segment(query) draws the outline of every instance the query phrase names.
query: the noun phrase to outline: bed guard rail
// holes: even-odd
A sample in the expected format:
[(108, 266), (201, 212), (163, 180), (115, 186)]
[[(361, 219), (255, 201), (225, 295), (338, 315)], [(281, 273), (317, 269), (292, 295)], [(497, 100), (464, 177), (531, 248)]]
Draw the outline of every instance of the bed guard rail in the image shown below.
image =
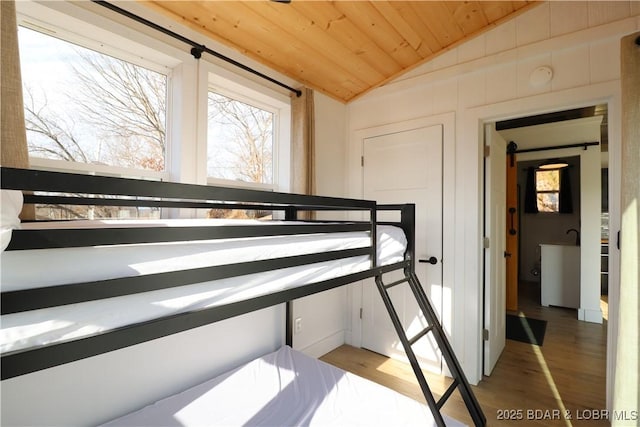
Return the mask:
[[(366, 247), (200, 268), (97, 281), (2, 292), (2, 315), (138, 293), (212, 280), (361, 255), (370, 255), (372, 262), (371, 269), (299, 287), (283, 290), (220, 306), (172, 315), (107, 331), (77, 339), (5, 353), (1, 357), (1, 378), (6, 379), (133, 345), (296, 299), (308, 295), (351, 283), (399, 268), (408, 268), (413, 262), (413, 250), (409, 250), (405, 262), (383, 267), (376, 266), (376, 205), (375, 201), (271, 192), (267, 191), (142, 180), (1, 167), (0, 183), (2, 189), (25, 191), (25, 203), (119, 206), (147, 206), (198, 209), (264, 209), (285, 211), (288, 219), (295, 219), (298, 211), (362, 211), (370, 215), (367, 221), (312, 221), (294, 225), (194, 227), (158, 227), (114, 228), (15, 230), (8, 250), (18, 250), (140, 243), (249, 237), (271, 235), (327, 233), (346, 231), (370, 231), (372, 243)], [(412, 208), (404, 207), (408, 212), (402, 221), (408, 239), (412, 240)]]

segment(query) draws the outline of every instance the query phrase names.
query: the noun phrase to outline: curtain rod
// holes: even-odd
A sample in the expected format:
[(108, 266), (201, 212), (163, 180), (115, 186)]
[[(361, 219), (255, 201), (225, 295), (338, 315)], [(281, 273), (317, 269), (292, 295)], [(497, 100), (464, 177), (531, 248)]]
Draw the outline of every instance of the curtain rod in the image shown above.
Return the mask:
[(507, 153), (510, 154), (543, 151), (570, 148), (583, 147), (585, 151), (589, 146), (593, 146), (601, 144), (598, 142), (587, 142), (585, 143), (581, 143), (562, 145), (535, 148), (527, 149), (517, 149), (517, 145), (513, 144), (514, 145), (509, 144), (507, 149)]
[(198, 60), (204, 51), (213, 56), (244, 70), (271, 82), (288, 90), (295, 93), (298, 98), (302, 95), (302, 91), (289, 86), (247, 66), (233, 59), (219, 53), (205, 46), (150, 21), (103, 0), (90, 0), (94, 3), (104, 7), (120, 14), (174, 38), (192, 47), (190, 53)]

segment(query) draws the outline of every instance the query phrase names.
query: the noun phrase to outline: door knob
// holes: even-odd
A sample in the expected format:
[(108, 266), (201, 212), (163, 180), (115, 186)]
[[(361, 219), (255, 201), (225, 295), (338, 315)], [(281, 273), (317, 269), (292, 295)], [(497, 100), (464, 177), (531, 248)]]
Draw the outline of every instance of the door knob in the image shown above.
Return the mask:
[(436, 257), (432, 256), (428, 259), (419, 259), (419, 263), (428, 263), (433, 265), (437, 264), (438, 261)]

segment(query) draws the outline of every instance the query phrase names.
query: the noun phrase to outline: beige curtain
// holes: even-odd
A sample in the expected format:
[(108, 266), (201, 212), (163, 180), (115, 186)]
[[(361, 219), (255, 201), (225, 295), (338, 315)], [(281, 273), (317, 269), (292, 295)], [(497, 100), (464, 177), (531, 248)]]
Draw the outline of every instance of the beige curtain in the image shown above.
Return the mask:
[[(11, 0), (0, 0), (0, 13), (1, 31), (0, 48), (2, 55), (0, 74), (1, 125), (0, 130), (0, 162), (1, 166), (25, 168), (29, 167), (23, 104), (22, 89), (18, 44), (15, 2)], [(28, 206), (22, 211), (21, 218), (34, 218), (33, 206)]]
[(2, 143), (0, 162), (3, 166), (28, 167), (28, 159), (25, 127), (20, 66), (18, 47), (17, 30), (15, 4), (13, 0), (4, 0), (0, 2), (1, 24), (1, 49), (2, 53), (1, 70), (1, 145)]
[(314, 112), (314, 97), (313, 90), (303, 87), (301, 96), (292, 95), (292, 181), (291, 189), (293, 193), (308, 194), (315, 194), (315, 137)]

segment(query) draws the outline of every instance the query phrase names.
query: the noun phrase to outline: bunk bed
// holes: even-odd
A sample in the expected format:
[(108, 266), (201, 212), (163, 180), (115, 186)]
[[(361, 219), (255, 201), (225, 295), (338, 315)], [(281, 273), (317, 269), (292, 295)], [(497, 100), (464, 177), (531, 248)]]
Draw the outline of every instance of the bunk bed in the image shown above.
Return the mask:
[[(233, 391), (222, 387), (246, 377), (274, 378), (280, 386), (287, 372), (295, 372), (294, 392), (266, 384), (264, 394), (255, 393), (255, 404), (273, 409), (266, 418), (240, 419), (205, 409), (207, 421), (197, 418), (196, 425), (219, 420), (226, 424), (296, 424), (334, 420), (339, 424), (367, 424), (365, 420), (390, 420), (394, 413), (404, 413), (406, 423), (415, 422), (414, 415), (429, 425), (458, 425), (456, 421), (442, 415), (439, 410), (456, 388), (460, 391), (475, 425), (485, 425), (484, 416), (440, 327), (414, 274), (414, 205), (379, 205), (371, 201), (110, 177), (2, 167), (0, 179), (3, 195), (1, 327), (1, 378), (5, 380), (128, 347), (279, 304), (286, 304), (286, 336), (283, 348), (188, 391), (169, 398), (113, 424), (163, 423), (162, 418), (185, 401), (200, 402), (194, 406), (211, 408), (211, 402), (233, 395)], [(330, 366), (290, 349), (293, 341), (291, 306), (294, 299), (374, 277), (427, 399), (428, 408)], [(403, 282), (410, 284), (431, 325), (421, 336), (432, 331), (455, 380), (452, 385), (436, 403), (410, 347), (420, 337), (406, 338), (386, 290)], [(19, 224), (8, 210), (19, 212), (21, 192), (25, 203), (61, 206), (115, 206), (136, 209), (161, 209), (177, 219), (31, 221)], [(223, 220), (202, 218), (210, 210), (270, 211), (270, 220)], [(370, 396), (367, 408), (348, 400), (342, 407), (330, 389), (347, 390), (347, 396)], [(340, 220), (298, 220), (300, 212), (339, 212)], [(315, 408), (312, 413), (292, 414), (289, 398), (302, 395), (312, 399), (298, 406)], [(386, 285), (381, 277), (399, 269), (406, 279)], [(396, 411), (375, 415), (374, 407), (380, 413), (380, 401), (397, 402)], [(318, 384), (336, 382), (342, 377), (341, 386), (327, 388), (319, 395), (313, 388)], [(398, 211), (394, 221), (379, 221), (380, 212)], [(361, 220), (345, 221), (345, 214), (355, 212)], [(329, 413), (318, 410), (322, 400), (328, 401)], [(243, 412), (225, 404), (234, 416)], [(335, 406), (346, 408), (337, 419)], [(64, 325), (55, 324), (57, 319), (64, 319)]]

